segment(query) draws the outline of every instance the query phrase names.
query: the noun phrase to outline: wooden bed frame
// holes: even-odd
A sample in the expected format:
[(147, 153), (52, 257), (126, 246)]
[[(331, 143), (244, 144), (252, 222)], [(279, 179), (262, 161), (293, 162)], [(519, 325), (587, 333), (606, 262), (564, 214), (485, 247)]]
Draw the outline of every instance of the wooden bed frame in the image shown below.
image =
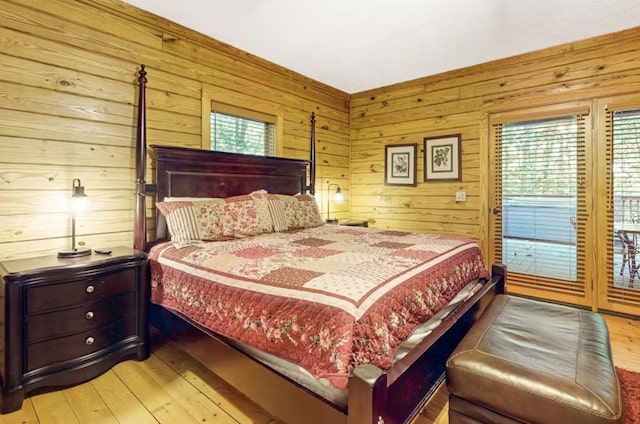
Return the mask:
[[(444, 379), (445, 363), (448, 356), (497, 293), (504, 293), (505, 269), (501, 266), (493, 266), (492, 276), (473, 297), (455, 310), (427, 337), (415, 348), (386, 371), (369, 364), (357, 367), (349, 381), (347, 409), (341, 409), (268, 367), (230, 346), (215, 334), (190, 322), (183, 316), (179, 317), (200, 330), (196, 336), (181, 340), (181, 346), (202, 363), (238, 390), (274, 416), (287, 423), (318, 423), (373, 424), (408, 423), (412, 420)], [(155, 184), (146, 184), (145, 177), (147, 151), (145, 97), (146, 73), (143, 65), (139, 74), (139, 101), (136, 154), (136, 211), (135, 248), (144, 251), (148, 249), (145, 209), (147, 193), (155, 192), (155, 200), (160, 201), (167, 196), (184, 197), (226, 197), (264, 188), (271, 192), (290, 194), (314, 190), (315, 170), (315, 124), (313, 114), (311, 120), (311, 161), (242, 155), (174, 147), (152, 146), (156, 169)], [(177, 315), (153, 304), (150, 308), (151, 323), (162, 329), (176, 328), (167, 322)], [(166, 226), (160, 214), (156, 212), (156, 241), (167, 240)], [(307, 173), (309, 166), (311, 179), (307, 182)]]

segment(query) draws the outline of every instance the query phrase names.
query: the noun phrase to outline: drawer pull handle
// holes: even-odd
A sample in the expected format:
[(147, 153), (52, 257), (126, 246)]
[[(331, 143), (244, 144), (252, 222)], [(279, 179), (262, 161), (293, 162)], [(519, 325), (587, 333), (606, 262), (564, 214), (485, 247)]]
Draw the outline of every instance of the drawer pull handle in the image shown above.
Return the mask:
[(93, 293), (95, 291), (95, 287), (92, 285), (90, 285), (86, 287), (86, 292), (89, 293)]
[(92, 345), (94, 343), (95, 339), (92, 337), (88, 337), (85, 341), (86, 344), (88, 345)]
[(94, 312), (92, 311), (88, 311), (87, 313), (86, 311), (85, 317), (87, 320), (91, 320), (94, 316)]

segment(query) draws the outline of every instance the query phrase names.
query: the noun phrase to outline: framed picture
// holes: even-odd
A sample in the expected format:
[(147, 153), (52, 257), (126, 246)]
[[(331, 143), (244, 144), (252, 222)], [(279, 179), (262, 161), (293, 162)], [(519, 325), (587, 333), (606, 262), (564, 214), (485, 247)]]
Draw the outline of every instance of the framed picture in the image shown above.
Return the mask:
[(416, 167), (417, 144), (392, 145), (385, 146), (385, 185), (394, 185), (417, 186), (416, 176), (417, 174)]
[(424, 182), (435, 181), (460, 181), (462, 176), (461, 169), (461, 134), (450, 135), (435, 137), (424, 137)]

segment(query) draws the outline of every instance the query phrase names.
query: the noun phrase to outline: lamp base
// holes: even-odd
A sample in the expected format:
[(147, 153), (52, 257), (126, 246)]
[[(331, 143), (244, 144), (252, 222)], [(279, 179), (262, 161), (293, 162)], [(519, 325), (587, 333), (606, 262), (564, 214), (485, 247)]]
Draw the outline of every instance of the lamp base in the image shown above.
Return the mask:
[(84, 248), (80, 249), (76, 248), (75, 249), (71, 249), (59, 251), (57, 256), (59, 257), (57, 258), (72, 258), (90, 255), (91, 253), (91, 249), (89, 248)]
[(338, 224), (338, 219), (334, 218), (335, 219), (328, 219), (327, 218), (326, 223), (331, 224)]

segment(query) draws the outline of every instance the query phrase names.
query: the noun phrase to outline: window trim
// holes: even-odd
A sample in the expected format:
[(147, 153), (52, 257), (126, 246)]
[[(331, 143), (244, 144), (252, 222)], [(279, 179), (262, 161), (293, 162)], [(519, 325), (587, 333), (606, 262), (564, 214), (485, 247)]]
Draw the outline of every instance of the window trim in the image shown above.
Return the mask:
[[(495, 154), (495, 127), (501, 124), (543, 119), (572, 115), (582, 115), (584, 119), (584, 146), (585, 162), (584, 179), (581, 185), (588, 187), (593, 187), (594, 179), (592, 142), (593, 106), (591, 101), (575, 101), (541, 106), (509, 108), (502, 107), (493, 109), (487, 108), (481, 126), (486, 142), (486, 147), (484, 151), (488, 158), (487, 180), (484, 186), (487, 202), (485, 212), (487, 226), (486, 230), (489, 263), (496, 263), (498, 254), (494, 250), (497, 236), (495, 225), (496, 215), (490, 212), (497, 206), (496, 191), (494, 187), (498, 172)], [(555, 299), (553, 300), (580, 305), (590, 305), (593, 301), (594, 295), (594, 287), (589, 287), (588, 282), (593, 280), (594, 267), (586, 265), (584, 277), (584, 294), (571, 294), (553, 290), (540, 289), (514, 284), (511, 290), (515, 293), (537, 297)], [(593, 211), (593, 194), (587, 189), (584, 194), (585, 214), (580, 224), (581, 234), (592, 234), (594, 222)], [(590, 243), (585, 243), (583, 256), (586, 260), (594, 255), (593, 250), (594, 246)]]
[(612, 271), (617, 272), (613, 267), (613, 251), (610, 255), (608, 250), (613, 238), (612, 233), (614, 218), (614, 207), (613, 203), (614, 187), (613, 174), (610, 167), (614, 146), (613, 133), (609, 130), (608, 125), (613, 125), (612, 119), (615, 112), (628, 109), (636, 109), (640, 107), (640, 103), (636, 94), (624, 94), (601, 97), (595, 100), (597, 115), (596, 129), (598, 133), (594, 148), (597, 155), (597, 179), (600, 183), (598, 197), (596, 198), (597, 230), (595, 236), (599, 244), (606, 246), (607, 253), (597, 256), (596, 277), (600, 283), (597, 286), (597, 309), (602, 310), (607, 310), (619, 313), (637, 315), (639, 301), (637, 293), (633, 288), (631, 294), (624, 287), (616, 286), (610, 278)]
[[(284, 114), (280, 105), (275, 103), (249, 96), (245, 94), (233, 91), (220, 87), (207, 84), (202, 84), (201, 103), (201, 148), (205, 150), (211, 150), (211, 140), (210, 117), (214, 104), (223, 113), (232, 113), (232, 111), (256, 112), (250, 116), (241, 116), (252, 119), (258, 119), (274, 123), (276, 127), (275, 129), (274, 140), (275, 145), (273, 150), (276, 157), (282, 157), (284, 133)], [(266, 117), (272, 119), (263, 119)]]

